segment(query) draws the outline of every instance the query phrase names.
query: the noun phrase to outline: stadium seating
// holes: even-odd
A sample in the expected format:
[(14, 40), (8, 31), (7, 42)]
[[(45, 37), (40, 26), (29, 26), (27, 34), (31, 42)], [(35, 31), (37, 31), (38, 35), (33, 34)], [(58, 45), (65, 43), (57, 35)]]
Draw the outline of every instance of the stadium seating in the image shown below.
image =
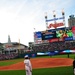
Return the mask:
[(73, 41), (64, 41), (62, 42), (54, 42), (50, 43), (40, 44), (33, 46), (32, 48), (34, 52), (40, 52), (38, 51), (42, 52), (51, 51), (62, 50), (75, 49), (75, 42)]

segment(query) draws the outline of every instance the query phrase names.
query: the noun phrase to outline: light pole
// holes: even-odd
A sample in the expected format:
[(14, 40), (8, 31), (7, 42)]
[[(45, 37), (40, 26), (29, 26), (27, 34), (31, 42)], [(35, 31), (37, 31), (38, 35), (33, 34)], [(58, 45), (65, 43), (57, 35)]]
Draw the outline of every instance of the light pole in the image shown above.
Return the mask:
[(45, 18), (46, 26), (46, 30), (48, 30), (48, 26), (47, 17), (47, 12), (45, 12)]
[(54, 9), (53, 14), (54, 20), (55, 28), (56, 30), (56, 13)]
[(63, 19), (63, 23), (66, 29), (65, 20), (65, 16), (64, 9), (62, 9), (62, 13)]

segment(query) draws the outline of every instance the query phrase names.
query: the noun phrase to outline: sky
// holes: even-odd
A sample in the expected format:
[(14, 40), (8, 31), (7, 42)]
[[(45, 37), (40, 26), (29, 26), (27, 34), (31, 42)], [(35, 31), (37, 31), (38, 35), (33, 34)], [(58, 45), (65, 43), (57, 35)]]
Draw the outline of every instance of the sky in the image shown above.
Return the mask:
[(71, 14), (75, 15), (75, 0), (0, 0), (0, 41), (1, 43), (5, 43), (8, 42), (8, 35), (10, 35), (11, 41), (12, 42), (19, 42), (19, 38), (20, 39), (20, 43), (25, 44), (23, 45), (28, 45), (29, 42), (34, 42), (34, 36), (33, 36), (35, 31), (41, 31), (46, 30), (45, 15), (45, 14), (47, 11), (48, 19), (52, 19), (53, 17), (53, 12), (55, 9), (56, 15), (57, 17), (61, 17), (62, 16), (61, 13), (62, 9), (64, 9), (65, 15), (65, 22), (67, 27), (68, 25), (68, 21), (69, 15), (73, 15)]

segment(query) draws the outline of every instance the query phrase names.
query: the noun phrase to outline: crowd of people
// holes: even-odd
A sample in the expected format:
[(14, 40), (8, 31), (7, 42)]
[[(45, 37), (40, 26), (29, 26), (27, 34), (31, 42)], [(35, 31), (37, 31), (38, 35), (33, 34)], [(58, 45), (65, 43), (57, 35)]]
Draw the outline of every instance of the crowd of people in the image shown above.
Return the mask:
[(12, 53), (10, 54), (0, 54), (0, 60), (6, 60), (15, 58), (19, 55), (16, 53)]
[(38, 52), (41, 51), (41, 52), (45, 51), (49, 51), (62, 50), (75, 49), (75, 42), (73, 41), (64, 41), (62, 42), (56, 42), (43, 44), (33, 46), (32, 48), (34, 52)]

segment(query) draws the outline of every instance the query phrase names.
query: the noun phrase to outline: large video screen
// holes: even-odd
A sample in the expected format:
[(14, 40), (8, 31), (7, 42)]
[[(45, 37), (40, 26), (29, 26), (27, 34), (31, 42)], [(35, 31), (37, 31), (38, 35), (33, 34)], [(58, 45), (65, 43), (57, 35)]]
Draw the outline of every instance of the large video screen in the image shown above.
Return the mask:
[(43, 32), (42, 35), (42, 40), (47, 40), (51, 39), (56, 38), (56, 32), (54, 31), (45, 31), (47, 32)]
[(61, 29), (57, 29), (56, 32), (56, 37), (59, 38), (63, 38), (65, 40), (63, 41), (73, 40), (73, 36), (72, 29), (68, 29), (62, 28)]

